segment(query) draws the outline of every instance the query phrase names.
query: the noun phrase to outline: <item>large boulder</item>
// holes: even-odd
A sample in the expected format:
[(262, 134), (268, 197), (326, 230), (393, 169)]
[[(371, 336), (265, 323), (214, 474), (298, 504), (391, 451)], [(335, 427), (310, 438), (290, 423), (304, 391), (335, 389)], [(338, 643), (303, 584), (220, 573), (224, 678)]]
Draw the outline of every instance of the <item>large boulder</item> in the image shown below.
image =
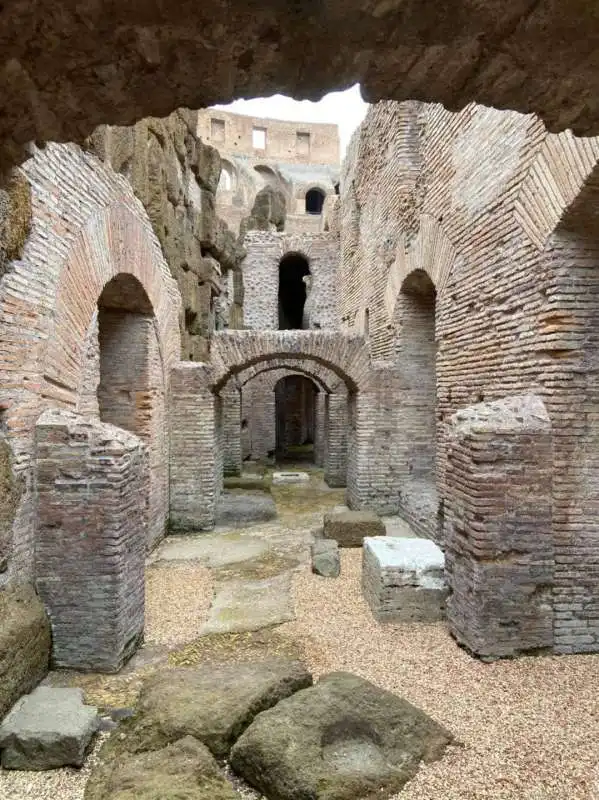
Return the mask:
[(313, 679), (300, 662), (280, 659), (266, 662), (214, 665), (194, 669), (184, 668), (163, 671), (151, 676), (143, 685), (137, 715), (122, 724), (118, 732), (124, 734), (127, 750), (134, 753), (160, 749), (187, 735), (193, 736), (205, 744), (217, 758), (226, 756), (234, 742), (257, 715), (297, 691), (311, 685)]
[(421, 760), (430, 761), (440, 758), (452, 735), (423, 712), (406, 701), (356, 676), (345, 673), (331, 673), (312, 687), (297, 693), (256, 717), (231, 750), (231, 763), (234, 770), (270, 800), (352, 800), (359, 797), (385, 797), (396, 792), (415, 775)]
[(50, 624), (42, 603), (31, 586), (24, 585), (8, 588), (0, 592), (0, 719), (2, 719), (20, 696), (29, 692), (40, 682), (47, 673), (51, 646)]
[(83, 690), (76, 688), (56, 688), (39, 686), (30, 694), (20, 699), (0, 726), (0, 744), (2, 767), (6, 769), (43, 770), (66, 766), (82, 766), (87, 749), (100, 723), (96, 708), (84, 705)]
[(365, 537), (382, 536), (386, 534), (385, 525), (378, 515), (372, 512), (364, 511), (351, 511), (330, 512), (324, 515), (324, 536), (331, 539), (335, 539), (340, 547), (361, 547)]
[(238, 796), (231, 785), (221, 774), (217, 764), (207, 748), (196, 739), (189, 735), (174, 743), (156, 751), (135, 754), (105, 746), (100, 753), (98, 766), (93, 770), (85, 790), (85, 800), (235, 800)]

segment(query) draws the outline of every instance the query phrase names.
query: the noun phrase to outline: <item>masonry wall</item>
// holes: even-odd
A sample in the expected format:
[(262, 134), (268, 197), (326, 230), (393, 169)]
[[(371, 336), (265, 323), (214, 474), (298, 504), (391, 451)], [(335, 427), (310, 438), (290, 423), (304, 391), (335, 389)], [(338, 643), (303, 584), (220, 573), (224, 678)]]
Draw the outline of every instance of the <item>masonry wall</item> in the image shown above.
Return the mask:
[[(412, 102), (399, 105), (386, 102), (373, 107), (351, 145), (343, 170), (341, 207), (341, 315), (347, 329), (367, 332), (373, 359), (388, 361), (399, 369), (400, 402), (397, 417), (398, 487), (405, 485), (409, 459), (406, 451), (416, 432), (401, 398), (409, 397), (419, 378), (403, 367), (400, 319), (404, 282), (419, 269), (426, 273), (435, 287), (436, 393), (436, 473), (438, 536), (443, 537), (443, 507), (451, 498), (446, 479), (448, 420), (460, 407), (532, 392), (543, 399), (554, 432), (552, 534), (555, 545), (555, 649), (561, 652), (598, 648), (593, 619), (597, 607), (594, 536), (594, 491), (599, 475), (593, 456), (596, 420), (594, 413), (594, 274), (597, 252), (591, 221), (598, 207), (593, 185), (599, 151), (598, 139), (577, 140), (569, 134), (549, 135), (537, 118), (470, 105), (457, 115), (438, 107)], [(428, 530), (435, 533), (434, 508), (430, 507)], [(586, 222), (575, 199), (585, 197)]]
[(34, 576), (35, 504), (32, 455), (36, 420), (46, 408), (63, 408), (95, 416), (99, 413), (96, 394), (99, 378), (99, 355), (94, 355), (98, 300), (105, 285), (117, 275), (127, 274), (142, 287), (154, 312), (156, 337), (162, 364), (162, 381), (166, 393), (171, 365), (180, 357), (179, 316), (182, 302), (146, 213), (127, 182), (96, 159), (73, 145), (48, 145), (33, 156), (20, 170), (31, 191), (31, 230), (21, 256), (11, 261), (0, 281), (0, 413), (4, 447), (8, 449), (12, 510), (4, 519), (3, 551), (0, 560), (6, 564), (0, 582), (30, 580)]
[(278, 293), (280, 260), (288, 253), (299, 253), (308, 260), (312, 281), (308, 291), (304, 310), (310, 324), (310, 328), (337, 329), (339, 325), (338, 271), (339, 251), (339, 237), (334, 233), (292, 236), (284, 233), (274, 233), (251, 231), (246, 236), (244, 243), (247, 253), (242, 265), (244, 288), (244, 325), (255, 330), (278, 329)]

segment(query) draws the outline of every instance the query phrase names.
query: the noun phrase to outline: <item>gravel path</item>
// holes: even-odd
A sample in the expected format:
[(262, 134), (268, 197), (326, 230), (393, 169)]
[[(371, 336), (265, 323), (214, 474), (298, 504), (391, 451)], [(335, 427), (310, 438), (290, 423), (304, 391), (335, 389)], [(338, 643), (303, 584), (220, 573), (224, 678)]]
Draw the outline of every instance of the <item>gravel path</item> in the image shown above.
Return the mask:
[[(423, 766), (415, 779), (396, 798), (401, 800), (599, 800), (599, 709), (596, 698), (599, 675), (599, 656), (540, 657), (484, 664), (468, 657), (449, 637), (444, 625), (379, 625), (372, 620), (360, 592), (361, 551), (342, 551), (342, 571), (340, 579), (325, 579), (312, 575), (306, 565), (294, 574), (293, 590), (297, 619), (276, 629), (276, 635), (297, 642), (315, 676), (331, 670), (349, 670), (407, 698), (449, 728), (464, 746), (450, 748), (442, 761)], [(206, 618), (213, 586), (210, 571), (196, 562), (171, 561), (152, 564), (147, 571), (147, 639), (150, 646), (179, 646), (196, 639)], [(82, 800), (87, 768), (81, 771), (66, 769), (45, 773), (12, 773), (0, 770), (0, 800)], [(303, 508), (291, 527), (288, 516), (263, 528), (271, 546), (290, 539), (300, 542), (314, 525), (314, 517)], [(78, 679), (88, 693), (99, 691), (86, 679)], [(253, 527), (250, 533), (260, 536), (260, 526)]]
[(283, 628), (305, 639), (308, 664), (317, 673), (340, 669), (351, 671), (401, 695), (447, 726), (464, 746), (451, 748), (441, 761), (422, 767), (417, 777), (397, 796), (402, 800), (596, 800), (599, 796), (599, 707), (597, 701), (599, 655), (527, 658), (484, 664), (472, 658), (456, 646), (443, 625), (380, 625), (373, 621), (360, 593), (361, 552), (344, 550), (342, 554), (342, 578), (328, 581), (305, 572), (296, 574), (295, 587), (298, 620)]

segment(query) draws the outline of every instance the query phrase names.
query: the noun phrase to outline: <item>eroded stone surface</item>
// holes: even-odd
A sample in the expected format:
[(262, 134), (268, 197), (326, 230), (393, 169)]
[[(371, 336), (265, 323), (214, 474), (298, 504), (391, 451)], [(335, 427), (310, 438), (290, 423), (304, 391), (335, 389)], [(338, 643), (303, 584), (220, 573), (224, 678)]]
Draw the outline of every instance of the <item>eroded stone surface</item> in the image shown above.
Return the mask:
[(17, 702), (0, 727), (0, 746), (2, 765), (4, 769), (43, 770), (69, 765), (78, 767), (82, 765), (87, 748), (100, 723), (96, 708), (84, 705), (83, 690), (74, 688), (56, 688), (41, 686)]
[(217, 585), (209, 613), (208, 619), (201, 629), (201, 634), (252, 631), (294, 620), (294, 609), (291, 594), (291, 573), (288, 572), (260, 580), (236, 580)]
[(32, 587), (24, 585), (6, 589), (0, 592), (0, 721), (20, 696), (32, 690), (43, 678), (48, 670), (51, 643), (50, 624), (41, 602)]
[(85, 789), (85, 800), (163, 800), (234, 800), (237, 796), (232, 786), (222, 775), (216, 762), (206, 747), (192, 736), (185, 736), (177, 741), (158, 750), (133, 754), (123, 749), (121, 752), (106, 748), (100, 753), (98, 766), (93, 770)]
[(298, 661), (279, 660), (234, 664), (212, 664), (205, 667), (172, 669), (154, 674), (144, 683), (135, 717), (122, 723), (106, 747), (107, 752), (125, 750), (136, 753), (159, 749), (187, 735), (193, 736), (204, 743), (216, 757), (227, 756), (231, 746), (256, 715), (297, 691), (311, 685), (312, 677)]
[(324, 537), (336, 540), (340, 547), (361, 547), (364, 538), (368, 536), (386, 535), (385, 526), (381, 519), (375, 513), (364, 511), (342, 511), (335, 513), (327, 513), (324, 517)]
[(333, 673), (321, 679), (315, 686), (297, 693), (256, 718), (231, 750), (231, 763), (235, 771), (266, 796), (278, 800), (302, 800), (307, 797), (317, 800), (348, 800), (368, 796), (385, 797), (400, 789), (416, 772), (421, 760), (430, 761), (440, 758), (452, 735), (423, 712), (402, 699), (356, 676), (346, 673)]
[(298, 471), (294, 472), (288, 471), (274, 471), (272, 478), (273, 485), (282, 485), (309, 482), (310, 478), (309, 473)]
[(337, 577), (340, 573), (340, 559), (338, 543), (334, 540), (328, 539), (317, 539), (312, 546), (312, 571), (315, 573), (324, 577)]
[(218, 501), (216, 520), (218, 525), (232, 527), (239, 527), (261, 521), (267, 521), (275, 518), (277, 514), (275, 502), (271, 496), (261, 491), (255, 492), (240, 492), (224, 492)]

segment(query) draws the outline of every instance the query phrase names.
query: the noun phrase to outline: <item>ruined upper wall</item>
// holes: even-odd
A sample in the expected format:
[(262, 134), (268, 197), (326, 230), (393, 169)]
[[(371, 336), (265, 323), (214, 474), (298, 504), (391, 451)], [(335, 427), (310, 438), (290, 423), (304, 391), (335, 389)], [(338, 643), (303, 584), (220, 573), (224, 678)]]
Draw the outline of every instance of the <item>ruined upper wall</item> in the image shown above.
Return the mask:
[[(338, 165), (340, 160), (340, 151), (338, 125), (333, 124), (311, 123), (295, 121), (284, 121), (243, 115), (212, 108), (198, 112), (198, 134), (202, 140), (218, 149), (221, 155), (245, 156), (259, 163), (265, 161)], [(263, 135), (264, 147), (254, 147), (253, 131), (260, 131), (259, 140)]]
[(557, 3), (553, 0), (489, 0), (485, 2), (414, 0), (396, 2), (332, 0), (322, 4), (255, 3), (244, 0), (170, 3), (148, 0), (120, 3), (62, 0), (51, 7), (39, 0), (21, 3), (8, 0), (0, 12), (1, 71), (0, 76), (0, 168), (22, 161), (27, 143), (41, 140), (80, 141), (101, 123), (128, 125), (148, 115), (162, 117), (179, 107), (200, 108), (242, 97), (266, 96), (276, 92), (315, 99), (328, 92), (360, 82), (368, 100), (414, 98), (441, 103), (456, 110), (473, 100), (495, 107), (538, 112), (554, 131), (571, 127), (580, 134), (599, 133), (598, 76), (595, 54), (599, 48), (599, 20), (594, 2)]
[(85, 146), (113, 169), (127, 178), (147, 212), (173, 276), (177, 280), (183, 299), (185, 312), (182, 322), (182, 358), (203, 361), (207, 358), (207, 339), (217, 323), (217, 315), (223, 318), (218, 323), (233, 327), (240, 316), (240, 298), (229, 291), (228, 271), (238, 270), (243, 253), (234, 235), (216, 212), (216, 191), (221, 171), (221, 160), (217, 149), (203, 143), (197, 136), (197, 112), (179, 110), (164, 119), (147, 118), (130, 127), (100, 126), (87, 141)]

